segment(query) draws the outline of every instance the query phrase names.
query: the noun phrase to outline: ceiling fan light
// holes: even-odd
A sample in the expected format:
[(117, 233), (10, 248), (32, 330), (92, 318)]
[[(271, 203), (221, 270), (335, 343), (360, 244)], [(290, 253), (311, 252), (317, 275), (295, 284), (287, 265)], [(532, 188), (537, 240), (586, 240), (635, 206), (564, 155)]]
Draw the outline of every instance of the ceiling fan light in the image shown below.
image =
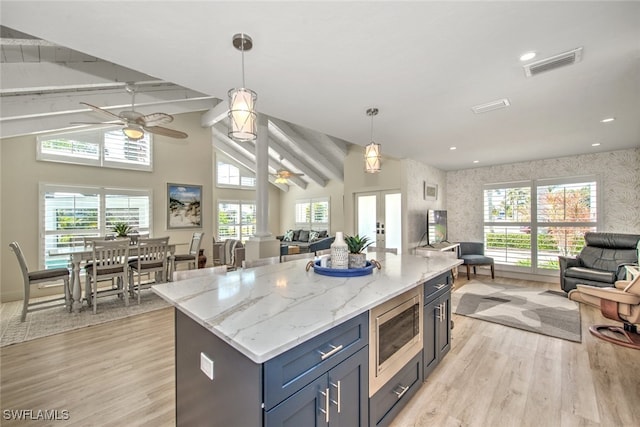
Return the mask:
[(123, 133), (128, 139), (133, 140), (139, 140), (143, 138), (144, 136), (144, 131), (139, 125), (131, 124), (129, 125), (128, 125), (122, 129)]
[(376, 142), (372, 142), (365, 147), (365, 172), (370, 173), (376, 173), (381, 171), (381, 163), (380, 144), (374, 143)]
[(254, 91), (244, 88), (232, 89), (228, 92), (229, 99), (229, 111), (228, 116), (230, 120), (229, 131), (228, 136), (233, 139), (239, 141), (252, 141), (256, 139), (257, 135), (257, 115), (255, 111), (255, 104), (257, 99), (257, 95)]
[(287, 178), (281, 176), (277, 176), (274, 182), (276, 184), (288, 184), (288, 182)]

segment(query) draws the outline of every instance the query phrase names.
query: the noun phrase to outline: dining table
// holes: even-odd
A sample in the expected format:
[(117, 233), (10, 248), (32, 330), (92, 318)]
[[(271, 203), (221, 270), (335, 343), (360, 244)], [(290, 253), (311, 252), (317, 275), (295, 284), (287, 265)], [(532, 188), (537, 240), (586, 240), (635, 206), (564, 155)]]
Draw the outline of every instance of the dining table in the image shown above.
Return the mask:
[[(79, 246), (63, 248), (58, 248), (49, 250), (49, 256), (69, 256), (72, 269), (70, 281), (72, 304), (72, 310), (77, 313), (82, 309), (82, 290), (80, 278), (80, 267), (83, 262), (90, 261), (93, 257), (93, 250), (92, 246), (84, 246)], [(175, 252), (176, 244), (170, 243), (167, 247), (169, 255), (169, 271), (167, 275), (167, 281), (171, 281), (175, 265)], [(129, 258), (137, 256), (138, 252), (138, 245), (131, 245), (129, 252)]]

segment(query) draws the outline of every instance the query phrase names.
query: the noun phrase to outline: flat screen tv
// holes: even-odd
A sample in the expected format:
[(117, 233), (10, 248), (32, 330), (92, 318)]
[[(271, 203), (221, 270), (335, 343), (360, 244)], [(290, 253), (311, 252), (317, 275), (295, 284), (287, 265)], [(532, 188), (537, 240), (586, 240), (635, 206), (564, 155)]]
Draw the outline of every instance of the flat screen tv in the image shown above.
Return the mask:
[(427, 237), (428, 245), (432, 245), (447, 241), (448, 236), (447, 233), (447, 210), (428, 210), (427, 221)]

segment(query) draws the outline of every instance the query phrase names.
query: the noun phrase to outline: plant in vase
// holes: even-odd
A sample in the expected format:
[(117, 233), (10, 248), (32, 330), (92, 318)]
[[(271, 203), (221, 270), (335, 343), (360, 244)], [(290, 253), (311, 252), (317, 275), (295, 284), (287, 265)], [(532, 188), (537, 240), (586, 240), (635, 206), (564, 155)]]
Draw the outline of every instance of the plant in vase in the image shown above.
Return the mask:
[(366, 266), (366, 254), (361, 252), (373, 243), (373, 241), (369, 241), (369, 238), (365, 236), (361, 237), (357, 234), (353, 236), (346, 236), (345, 241), (347, 244), (349, 251), (349, 268), (362, 268)]
[(116, 233), (116, 237), (127, 237), (129, 233), (133, 231), (133, 229), (131, 226), (124, 222), (117, 222), (119, 223), (115, 223), (112, 227), (112, 231)]

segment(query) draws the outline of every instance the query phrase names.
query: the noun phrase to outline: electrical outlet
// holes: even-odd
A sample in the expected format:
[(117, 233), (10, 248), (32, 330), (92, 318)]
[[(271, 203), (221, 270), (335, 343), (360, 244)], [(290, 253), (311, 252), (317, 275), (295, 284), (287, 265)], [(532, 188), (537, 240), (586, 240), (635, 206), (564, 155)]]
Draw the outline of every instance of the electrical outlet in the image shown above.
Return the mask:
[(214, 361), (208, 356), (205, 353), (201, 352), (200, 363), (200, 368), (203, 373), (211, 380), (215, 379), (214, 378)]

